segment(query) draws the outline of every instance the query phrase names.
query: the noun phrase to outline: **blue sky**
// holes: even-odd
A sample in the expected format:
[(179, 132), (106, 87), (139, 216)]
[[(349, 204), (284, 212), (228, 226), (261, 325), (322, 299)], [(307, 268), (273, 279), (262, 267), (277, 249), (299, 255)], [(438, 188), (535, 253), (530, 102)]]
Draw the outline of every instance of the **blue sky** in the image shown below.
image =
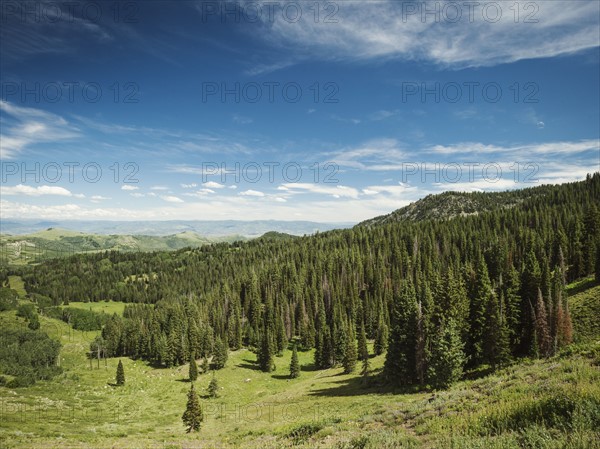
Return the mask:
[(3, 218), (140, 220), (149, 219), (270, 219), (354, 222), (392, 211), (426, 195), (447, 190), (501, 190), (578, 180), (600, 169), (600, 3), (595, 1), (482, 2), (476, 5), (465, 2), (191, 2), (1, 2), (1, 61), (0, 146), (2, 163), (1, 208)]

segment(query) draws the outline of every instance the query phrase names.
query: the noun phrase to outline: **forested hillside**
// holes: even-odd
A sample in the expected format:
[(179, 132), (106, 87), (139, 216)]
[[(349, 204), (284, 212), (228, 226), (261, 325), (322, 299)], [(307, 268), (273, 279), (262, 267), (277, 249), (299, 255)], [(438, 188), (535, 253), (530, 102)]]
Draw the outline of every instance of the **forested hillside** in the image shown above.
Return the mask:
[(374, 339), (374, 353), (387, 353), (384, 371), (386, 381), (402, 386), (428, 383), (442, 387), (461, 377), (462, 367), (501, 366), (514, 357), (529, 355), (549, 356), (572, 339), (572, 327), (565, 291), (566, 283), (600, 270), (600, 173), (596, 173), (582, 182), (499, 194), (476, 194), (476, 214), (445, 220), (394, 220), (374, 226), (363, 226), (294, 239), (271, 238), (241, 243), (212, 245), (174, 252), (134, 253), (108, 252), (53, 260), (39, 266), (20, 269), (28, 292), (49, 296), (55, 305), (76, 301), (114, 300), (135, 303), (125, 309), (123, 317), (114, 316), (105, 324), (99, 344), (108, 356), (124, 355), (147, 360), (161, 367), (186, 363), (192, 354), (209, 356), (224, 344), (235, 350), (245, 345), (256, 350), (262, 370), (273, 370), (273, 359), (296, 336), (301, 349), (315, 348), (315, 363), (318, 369), (341, 365), (350, 373), (364, 354), (364, 338)]

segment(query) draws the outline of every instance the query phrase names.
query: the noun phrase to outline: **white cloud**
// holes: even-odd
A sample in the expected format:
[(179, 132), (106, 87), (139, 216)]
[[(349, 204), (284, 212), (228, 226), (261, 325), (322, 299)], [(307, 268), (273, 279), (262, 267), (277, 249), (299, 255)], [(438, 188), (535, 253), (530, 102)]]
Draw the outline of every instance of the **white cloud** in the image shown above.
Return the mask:
[(266, 195), (262, 192), (250, 189), (239, 193), (239, 195), (244, 196), (263, 197)]
[(154, 186), (150, 187), (150, 190), (159, 191), (164, 191), (169, 190), (169, 188), (165, 186)]
[(578, 141), (565, 141), (527, 144), (507, 146), (490, 145), (474, 142), (465, 142), (449, 145), (436, 145), (423, 150), (428, 153), (447, 154), (497, 154), (508, 153), (531, 154), (545, 155), (546, 154), (574, 154), (589, 151), (600, 151), (600, 140), (591, 139)]
[(20, 184), (14, 187), (6, 186), (0, 186), (0, 192), (4, 195), (15, 195), (38, 196), (46, 195), (69, 196), (74, 196), (70, 191), (62, 187), (56, 186), (52, 186), (44, 185), (36, 187)]
[(187, 189), (193, 188), (197, 187), (197, 185), (196, 183), (193, 183), (189, 184), (180, 184), (182, 188)]
[(93, 200), (98, 201), (109, 200), (112, 198), (102, 196), (100, 195), (94, 195), (90, 198)]
[(209, 181), (204, 183), (203, 182), (203, 186), (207, 188), (214, 189), (221, 189), (225, 187), (224, 185), (217, 182), (212, 181)]
[(121, 186), (121, 190), (128, 191), (129, 191), (139, 190), (139, 187), (126, 184)]
[(18, 106), (0, 99), (0, 112), (7, 115), (3, 120), (0, 135), (0, 159), (12, 159), (29, 148), (41, 143), (56, 142), (63, 142), (80, 136), (79, 130), (63, 118), (57, 115), (33, 108)]
[(165, 201), (173, 203), (183, 203), (184, 201), (178, 197), (174, 196), (161, 196), (159, 197)]
[[(134, 193), (130, 193), (130, 197), (131, 196), (135, 198), (141, 198), (146, 196), (145, 194), (137, 192), (132, 192)], [(152, 196), (155, 196), (155, 194), (152, 194)]]
[[(275, 47), (285, 49), (289, 58), (289, 48), (301, 48), (303, 52), (292, 55), (298, 60), (313, 58), (348, 60), (361, 60), (394, 58), (432, 62), (443, 66), (460, 67), (490, 66), (533, 58), (544, 58), (573, 53), (598, 46), (598, 30), (599, 2), (552, 1), (534, 2), (525, 10), (524, 4), (518, 4), (520, 15), (515, 21), (514, 8), (509, 2), (497, 2), (490, 7), (488, 2), (475, 3), (473, 9), (462, 2), (451, 2), (460, 9), (461, 17), (452, 24), (457, 11), (438, 1), (406, 2), (389, 0), (374, 2), (342, 2), (335, 16), (336, 24), (325, 21), (301, 20), (292, 24), (279, 13), (272, 24), (265, 23), (265, 33), (260, 35)], [(436, 7), (440, 9), (437, 24), (435, 14), (423, 15), (424, 11), (435, 11)], [(410, 14), (408, 8), (417, 7), (416, 14)], [(496, 21), (496, 6), (501, 8)], [(271, 20), (263, 15), (264, 22)]]
[(312, 193), (329, 195), (335, 198), (347, 197), (350, 198), (358, 198), (359, 194), (358, 190), (352, 187), (341, 185), (328, 185), (322, 184), (300, 183), (286, 183), (279, 186), (278, 190), (288, 191), (290, 194), (303, 193)]

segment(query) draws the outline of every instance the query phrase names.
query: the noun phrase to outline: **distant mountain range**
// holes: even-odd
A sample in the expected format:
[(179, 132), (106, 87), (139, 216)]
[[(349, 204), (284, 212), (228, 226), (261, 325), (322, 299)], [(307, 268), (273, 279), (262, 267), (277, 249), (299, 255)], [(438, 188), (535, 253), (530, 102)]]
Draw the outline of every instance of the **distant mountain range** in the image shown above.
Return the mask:
[(188, 231), (209, 239), (216, 237), (236, 237), (253, 238), (261, 236), (268, 232), (276, 232), (294, 235), (312, 234), (338, 228), (350, 228), (354, 223), (322, 223), (306, 221), (278, 221), (274, 220), (248, 221), (225, 220), (217, 221), (188, 221), (184, 220), (162, 221), (65, 221), (18, 220), (12, 219), (0, 221), (0, 234), (22, 235), (31, 234), (51, 228), (57, 228), (91, 234), (118, 235), (170, 236)]

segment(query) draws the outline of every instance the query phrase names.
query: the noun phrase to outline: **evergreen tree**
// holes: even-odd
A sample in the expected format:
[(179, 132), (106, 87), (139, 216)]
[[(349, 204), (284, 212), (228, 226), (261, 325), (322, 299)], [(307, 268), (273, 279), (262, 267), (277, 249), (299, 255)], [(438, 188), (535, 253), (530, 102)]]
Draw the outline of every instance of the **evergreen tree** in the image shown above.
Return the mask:
[(194, 384), (192, 383), (188, 394), (188, 398), (185, 412), (182, 416), (182, 420), (185, 426), (187, 427), (186, 432), (189, 433), (192, 431), (199, 431), (201, 424), (204, 419), (203, 413), (200, 404), (199, 399), (196, 393), (194, 388)]
[(369, 359), (368, 347), (365, 329), (364, 323), (361, 323), (358, 339), (358, 357), (362, 360), (365, 358)]
[(201, 368), (202, 368), (202, 373), (204, 374), (208, 373), (210, 367), (209, 364), (208, 359), (205, 357), (203, 360)]
[(527, 254), (525, 260), (525, 266), (521, 278), (521, 290), (520, 295), (522, 300), (521, 313), (520, 312), (521, 319), (519, 326), (521, 333), (519, 352), (523, 355), (531, 355), (531, 350), (538, 350), (538, 344), (533, 342), (534, 337), (539, 340), (539, 335), (534, 335), (536, 331), (535, 320), (535, 307), (538, 297), (538, 292), (541, 288), (541, 271), (534, 252), (531, 249)]
[(218, 381), (217, 380), (214, 374), (210, 382), (208, 387), (208, 391), (209, 397), (213, 398), (217, 398), (219, 395), (218, 391), (219, 391)]
[(495, 318), (499, 323), (499, 317), (495, 302), (486, 264), (485, 260), (481, 259), (478, 264), (473, 294), (470, 303), (470, 328), (468, 333), (467, 352), (470, 356), (469, 361), (469, 365), (476, 366), (480, 364), (484, 361), (484, 341), (486, 338), (486, 324), (490, 326), (490, 322), (486, 323), (486, 312), (490, 307), (494, 307)]
[(360, 328), (358, 348), (359, 353), (359, 357), (361, 361), (361, 371), (362, 381), (365, 386), (368, 382), (368, 375), (370, 367), (369, 356), (366, 336), (364, 324)]
[(212, 361), (213, 369), (218, 370), (224, 368), (228, 359), (228, 345), (225, 341), (221, 340), (218, 336), (215, 345), (215, 352)]
[(547, 357), (551, 355), (552, 347), (547, 317), (546, 306), (542, 294), (541, 289), (538, 289), (538, 297), (536, 302), (534, 318), (536, 338), (539, 351), (539, 354), (543, 357)]
[(432, 386), (436, 388), (446, 388), (461, 378), (466, 358), (463, 350), (464, 346), (462, 342), (456, 324), (450, 318), (438, 332), (437, 338), (433, 340), (432, 349), (428, 363), (428, 379)]
[(193, 382), (197, 380), (198, 376), (198, 370), (197, 363), (196, 363), (194, 355), (192, 354), (190, 358), (189, 367), (189, 378), (190, 382)]
[(273, 358), (273, 352), (274, 354), (272, 338), (268, 329), (266, 327), (262, 333), (260, 345), (257, 356), (257, 361), (261, 370), (264, 372), (272, 372), (275, 368)]
[(376, 333), (376, 336), (374, 344), (374, 351), (375, 355), (380, 355), (384, 353), (387, 347), (389, 337), (389, 333), (387, 325), (381, 320), (379, 323)]
[(416, 338), (415, 340), (416, 316), (416, 294), (413, 286), (411, 280), (403, 280), (400, 285), (398, 294), (395, 295), (392, 313), (392, 325), (389, 337), (388, 349), (384, 366), (384, 373), (387, 381), (399, 385), (409, 385), (414, 383), (416, 379), (415, 366)]
[(600, 237), (596, 239), (596, 251), (595, 270), (595, 278), (597, 283), (600, 284)]
[(421, 385), (425, 384), (426, 366), (426, 349), (425, 322), (422, 310), (422, 306), (420, 302), (417, 304), (416, 327), (416, 338), (415, 357), (416, 365), (415, 367), (418, 380)]
[(346, 342), (346, 349), (344, 355), (343, 361), (344, 373), (348, 374), (353, 372), (355, 368), (357, 361), (357, 357), (356, 336), (353, 323), (350, 323), (349, 327), (349, 331), (348, 338)]
[(119, 360), (116, 372), (116, 385), (121, 386), (125, 384), (125, 379), (124, 368), (121, 360)]
[(290, 366), (290, 378), (295, 379), (293, 378), (298, 378), (300, 375), (300, 367), (298, 357), (297, 348), (297, 344), (295, 343), (293, 347), (293, 349)]
[(485, 314), (485, 323), (483, 335), (482, 354), (485, 361), (491, 365), (494, 371), (498, 365), (505, 365), (510, 359), (510, 344), (508, 327), (503, 312), (503, 298), (501, 294), (500, 301), (496, 300), (495, 295), (491, 295), (488, 299)]

